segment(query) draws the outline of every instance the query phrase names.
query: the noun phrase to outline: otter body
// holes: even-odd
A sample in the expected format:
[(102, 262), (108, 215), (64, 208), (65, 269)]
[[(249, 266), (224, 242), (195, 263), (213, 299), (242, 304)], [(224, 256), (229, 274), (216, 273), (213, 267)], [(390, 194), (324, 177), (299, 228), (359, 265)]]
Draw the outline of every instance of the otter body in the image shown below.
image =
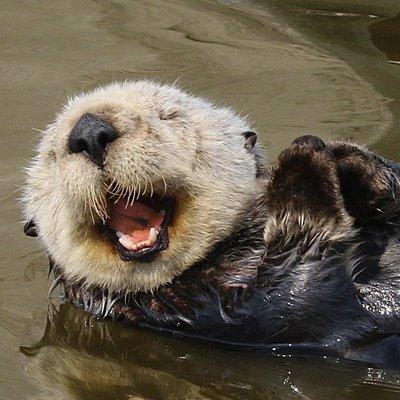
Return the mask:
[[(223, 110), (171, 88), (140, 82), (107, 87), (74, 99), (46, 132), (31, 170), (25, 197), (28, 235), (37, 233), (49, 253), (55, 277), (54, 285), (61, 283), (67, 300), (95, 315), (123, 320), (129, 323), (221, 343), (264, 348), (275, 345), (332, 351), (348, 357), (365, 361), (376, 360), (378, 352), (383, 361), (396, 365), (398, 354), (391, 352), (389, 362), (382, 351), (397, 345), (397, 335), (400, 331), (399, 216), (399, 185), (400, 167), (357, 145), (343, 142), (326, 143), (313, 136), (301, 137), (282, 153), (271, 170), (267, 171), (254, 134), (245, 122), (228, 110)], [(72, 166), (82, 174), (72, 173)]]

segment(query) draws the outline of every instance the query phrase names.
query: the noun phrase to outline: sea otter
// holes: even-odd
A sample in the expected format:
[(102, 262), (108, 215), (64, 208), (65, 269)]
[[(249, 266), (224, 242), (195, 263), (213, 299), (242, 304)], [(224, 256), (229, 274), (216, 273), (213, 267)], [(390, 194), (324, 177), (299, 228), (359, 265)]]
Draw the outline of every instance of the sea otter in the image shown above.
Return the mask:
[(23, 200), (26, 219), (25, 233), (39, 238), (49, 255), (55, 278), (53, 286), (61, 284), (66, 299), (92, 314), (214, 342), (256, 348), (281, 345), (333, 351), (352, 358), (365, 359), (378, 348), (373, 343), (396, 343), (400, 327), (400, 277), (399, 266), (400, 166), (356, 144), (338, 141), (327, 143), (314, 136), (302, 136), (280, 155), (275, 165), (268, 169), (251, 125), (231, 111), (185, 93), (176, 88), (147, 81), (113, 83), (71, 99), (44, 133), (35, 158), (30, 165)]

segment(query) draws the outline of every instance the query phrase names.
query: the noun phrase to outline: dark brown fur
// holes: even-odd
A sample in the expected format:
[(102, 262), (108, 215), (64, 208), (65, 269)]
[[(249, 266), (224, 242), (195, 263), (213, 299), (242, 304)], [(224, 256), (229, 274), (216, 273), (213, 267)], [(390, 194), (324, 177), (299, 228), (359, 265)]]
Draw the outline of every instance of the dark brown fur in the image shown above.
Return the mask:
[[(255, 347), (286, 343), (326, 348), (348, 355), (350, 350), (400, 332), (400, 274), (397, 268), (400, 258), (400, 251), (381, 261), (390, 242), (399, 236), (399, 166), (351, 143), (336, 142), (325, 145), (321, 140), (308, 136), (299, 139), (288, 149), (282, 153), (266, 181), (266, 192), (238, 216), (236, 232), (213, 249), (203, 262), (193, 266), (168, 284), (161, 286), (152, 293), (119, 294), (85, 286), (85, 282), (66, 282), (60, 270), (55, 266), (57, 283), (62, 283), (68, 300), (94, 314), (161, 330), (171, 331), (207, 340)], [(385, 293), (390, 293), (390, 299), (385, 298)]]

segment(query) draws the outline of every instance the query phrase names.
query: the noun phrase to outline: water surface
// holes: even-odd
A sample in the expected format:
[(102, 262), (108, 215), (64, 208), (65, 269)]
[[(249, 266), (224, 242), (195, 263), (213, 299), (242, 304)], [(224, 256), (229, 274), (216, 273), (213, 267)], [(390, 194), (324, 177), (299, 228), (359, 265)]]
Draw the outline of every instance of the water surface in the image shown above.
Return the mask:
[(36, 244), (22, 235), (17, 199), (23, 179), (23, 167), (31, 156), (40, 132), (51, 119), (67, 96), (116, 79), (152, 78), (165, 82), (177, 81), (181, 87), (224, 105), (231, 105), (252, 121), (271, 160), (298, 135), (312, 132), (326, 139), (349, 138), (368, 145), (391, 158), (399, 160), (400, 138), (400, 6), (397, 0), (358, 0), (172, 1), (46, 0), (35, 2), (6, 0), (2, 2), (0, 17), (0, 145), (0, 213), (2, 217), (0, 259), (0, 398), (9, 399), (356, 399), (400, 399), (400, 373), (342, 361), (338, 359), (235, 352), (98, 321), (67, 305), (54, 309), (47, 301), (47, 259)]

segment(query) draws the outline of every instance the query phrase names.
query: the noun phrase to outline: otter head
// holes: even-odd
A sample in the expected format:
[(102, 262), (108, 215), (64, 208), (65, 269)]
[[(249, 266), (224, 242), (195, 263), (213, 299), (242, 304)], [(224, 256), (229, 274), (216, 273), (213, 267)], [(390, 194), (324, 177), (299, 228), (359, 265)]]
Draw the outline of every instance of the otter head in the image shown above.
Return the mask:
[(69, 101), (55, 120), (45, 131), (39, 145), (37, 155), (30, 165), (24, 199), (24, 208), (27, 219), (26, 232), (31, 236), (36, 233), (51, 257), (67, 278), (116, 291), (150, 290), (168, 281), (197, 262), (205, 258), (217, 243), (230, 235), (240, 223), (240, 217), (260, 190), (261, 159), (255, 142), (256, 137), (244, 120), (228, 109), (223, 109), (184, 93), (175, 88), (144, 81), (109, 85), (75, 97)]

